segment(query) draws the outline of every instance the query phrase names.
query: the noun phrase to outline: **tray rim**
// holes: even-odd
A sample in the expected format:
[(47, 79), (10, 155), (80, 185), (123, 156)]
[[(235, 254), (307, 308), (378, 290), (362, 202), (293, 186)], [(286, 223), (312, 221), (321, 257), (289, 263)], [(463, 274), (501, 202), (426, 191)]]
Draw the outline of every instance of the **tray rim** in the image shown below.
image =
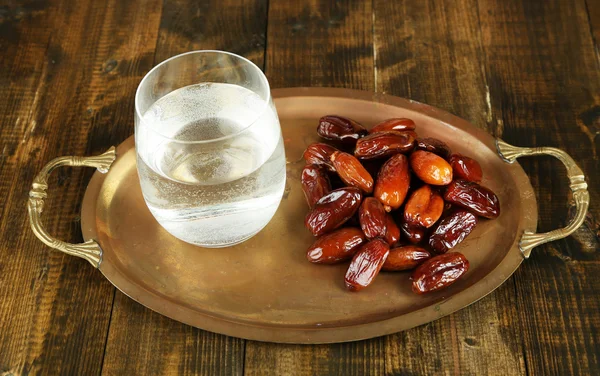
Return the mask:
[[(304, 344), (335, 343), (360, 340), (395, 333), (430, 322), (459, 310), (485, 297), (505, 282), (516, 270), (524, 259), (518, 245), (520, 236), (516, 236), (508, 253), (493, 270), (476, 283), (436, 304), (380, 321), (374, 321), (356, 325), (316, 328), (303, 328), (284, 326), (269, 326), (236, 321), (199, 312), (182, 304), (176, 306), (161, 296), (133, 283), (121, 274), (117, 268), (107, 262), (101, 262), (99, 268), (105, 277), (119, 290), (137, 302), (158, 313), (189, 325), (214, 332), (246, 339), (271, 342)], [(271, 91), (274, 100), (290, 97), (335, 97), (383, 103), (420, 112), (461, 129), (475, 136), (486, 146), (496, 152), (495, 139), (488, 133), (476, 127), (466, 120), (440, 109), (414, 101), (389, 95), (351, 89), (302, 87), (275, 89)], [(95, 172), (87, 187), (82, 204), (81, 225), (84, 240), (95, 239), (97, 234), (95, 216), (99, 195), (107, 175)], [(521, 198), (522, 212), (529, 211), (532, 215), (519, 217), (525, 230), (535, 231), (537, 226), (537, 201), (534, 193)], [(533, 191), (529, 178), (518, 163), (506, 165), (515, 180), (522, 182), (526, 190)], [(135, 145), (133, 134), (117, 147), (117, 159)]]

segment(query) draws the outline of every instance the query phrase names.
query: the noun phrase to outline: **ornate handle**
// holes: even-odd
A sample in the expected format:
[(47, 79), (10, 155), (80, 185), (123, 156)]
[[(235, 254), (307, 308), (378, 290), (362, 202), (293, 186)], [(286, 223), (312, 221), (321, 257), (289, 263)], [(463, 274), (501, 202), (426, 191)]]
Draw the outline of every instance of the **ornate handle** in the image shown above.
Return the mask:
[(35, 178), (29, 193), (28, 210), (31, 228), (36, 236), (44, 243), (50, 247), (66, 253), (72, 255), (80, 257), (88, 261), (95, 267), (99, 267), (102, 256), (102, 250), (97, 242), (93, 240), (89, 240), (84, 243), (76, 244), (67, 243), (54, 238), (47, 232), (41, 222), (40, 216), (42, 212), (44, 204), (44, 200), (47, 196), (46, 191), (48, 187), (47, 180), (50, 174), (55, 168), (63, 166), (84, 166), (97, 168), (102, 173), (107, 173), (116, 157), (116, 152), (113, 146), (106, 152), (98, 156), (88, 157), (65, 156), (56, 158), (48, 163)]
[(561, 161), (565, 165), (570, 182), (570, 186), (576, 206), (576, 213), (575, 217), (566, 227), (545, 233), (535, 233), (528, 231), (524, 233), (520, 241), (519, 246), (522, 253), (526, 259), (529, 257), (533, 248), (542, 244), (567, 237), (580, 227), (583, 223), (588, 209), (590, 199), (584, 174), (571, 157), (563, 151), (555, 148), (548, 147), (526, 148), (513, 146), (497, 138), (496, 144), (499, 155), (508, 163), (513, 163), (518, 158), (524, 156), (531, 156), (545, 154), (553, 156)]

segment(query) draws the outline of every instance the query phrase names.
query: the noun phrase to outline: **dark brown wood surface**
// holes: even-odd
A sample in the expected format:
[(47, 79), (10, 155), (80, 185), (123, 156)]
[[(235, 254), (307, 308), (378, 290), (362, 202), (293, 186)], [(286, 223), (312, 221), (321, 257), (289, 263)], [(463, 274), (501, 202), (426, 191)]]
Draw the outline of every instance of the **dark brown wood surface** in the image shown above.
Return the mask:
[[(210, 1), (162, 0), (6, 0), (0, 4), (0, 375), (151, 375), (155, 374), (252, 375), (484, 374), (533, 375), (600, 375), (600, 163), (600, 2), (589, 0), (520, 0), (360, 1), (214, 0)], [(516, 145), (556, 146), (568, 152), (585, 171), (590, 186), (591, 204), (587, 222), (572, 237), (536, 248), (531, 258), (498, 290), (464, 310), (409, 331), (365, 341), (328, 345), (284, 345), (247, 341), (198, 330), (158, 315), (125, 297), (86, 262), (48, 249), (30, 232), (25, 206), (30, 183), (44, 164), (56, 156), (98, 154), (133, 133), (133, 96), (140, 79), (153, 65), (173, 55), (195, 49), (224, 49), (246, 56), (264, 69), (273, 88), (296, 86), (334, 86), (376, 91), (406, 97), (448, 110)], [(557, 160), (543, 157), (520, 161), (530, 177), (539, 203), (539, 231), (562, 227), (573, 213), (565, 171)], [(61, 240), (80, 241), (79, 210), (91, 169), (61, 169), (53, 175), (44, 221), (49, 231)]]

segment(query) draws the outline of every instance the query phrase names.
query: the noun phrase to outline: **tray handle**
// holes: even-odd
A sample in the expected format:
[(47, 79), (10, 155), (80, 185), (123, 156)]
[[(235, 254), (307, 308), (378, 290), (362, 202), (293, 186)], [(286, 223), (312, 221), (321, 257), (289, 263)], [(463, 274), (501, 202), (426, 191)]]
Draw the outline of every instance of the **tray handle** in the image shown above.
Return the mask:
[(555, 148), (547, 147), (526, 148), (513, 146), (499, 139), (496, 139), (496, 145), (498, 153), (507, 163), (514, 163), (517, 158), (526, 156), (545, 155), (550, 155), (560, 160), (565, 166), (567, 170), (567, 175), (570, 181), (570, 188), (573, 194), (573, 198), (576, 204), (576, 215), (566, 227), (543, 233), (534, 233), (526, 230), (519, 243), (519, 247), (525, 259), (529, 258), (533, 248), (542, 244), (564, 238), (570, 235), (583, 224), (588, 208), (590, 199), (586, 181), (583, 172), (569, 155), (563, 151)]
[(111, 147), (107, 152), (97, 156), (88, 157), (66, 156), (56, 158), (49, 162), (35, 178), (32, 184), (32, 188), (29, 193), (28, 207), (28, 211), (31, 227), (35, 235), (44, 243), (50, 247), (68, 254), (82, 258), (91, 263), (94, 267), (98, 268), (100, 264), (102, 256), (102, 250), (98, 243), (93, 240), (89, 240), (83, 243), (75, 244), (64, 242), (53, 237), (46, 231), (41, 221), (41, 215), (44, 205), (44, 200), (47, 196), (46, 190), (48, 189), (47, 181), (50, 174), (55, 168), (63, 166), (80, 166), (93, 167), (102, 173), (107, 173), (116, 157), (116, 152), (115, 147)]

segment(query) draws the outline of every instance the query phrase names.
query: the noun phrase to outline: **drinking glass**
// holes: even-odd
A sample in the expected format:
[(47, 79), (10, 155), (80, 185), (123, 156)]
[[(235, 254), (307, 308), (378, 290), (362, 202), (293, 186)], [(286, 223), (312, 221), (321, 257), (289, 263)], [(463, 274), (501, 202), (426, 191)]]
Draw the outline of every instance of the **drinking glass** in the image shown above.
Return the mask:
[(175, 56), (154, 67), (142, 80), (137, 90), (135, 100), (135, 139), (138, 172), (143, 196), (150, 211), (161, 226), (174, 236), (186, 242), (205, 247), (225, 247), (245, 241), (260, 231), (271, 219), (279, 206), (285, 186), (285, 156), (279, 120), (271, 98), (268, 81), (260, 69), (250, 61), (238, 55), (221, 51), (194, 51)]

